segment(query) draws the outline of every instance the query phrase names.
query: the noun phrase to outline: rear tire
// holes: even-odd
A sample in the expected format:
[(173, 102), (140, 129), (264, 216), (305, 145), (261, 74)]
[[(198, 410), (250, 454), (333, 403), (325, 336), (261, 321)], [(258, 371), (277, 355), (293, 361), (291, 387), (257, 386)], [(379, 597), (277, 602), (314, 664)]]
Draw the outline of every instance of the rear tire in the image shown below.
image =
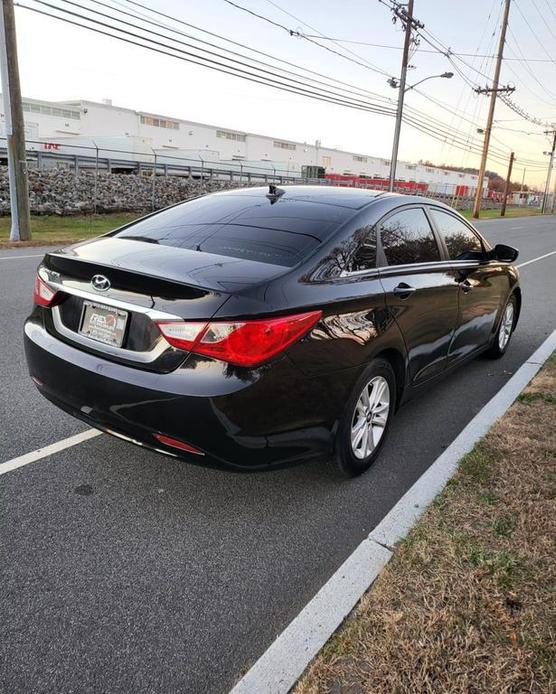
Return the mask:
[(515, 295), (513, 293), (509, 298), (504, 308), (498, 329), (495, 336), (492, 344), (486, 354), (489, 358), (496, 359), (501, 358), (507, 350), (510, 343), (515, 325), (517, 314), (517, 303)]
[(366, 472), (377, 458), (386, 438), (396, 403), (396, 380), (392, 366), (387, 360), (378, 358), (372, 361), (360, 377), (354, 387), (347, 403), (337, 432), (333, 462), (337, 471), (344, 477), (354, 477)]

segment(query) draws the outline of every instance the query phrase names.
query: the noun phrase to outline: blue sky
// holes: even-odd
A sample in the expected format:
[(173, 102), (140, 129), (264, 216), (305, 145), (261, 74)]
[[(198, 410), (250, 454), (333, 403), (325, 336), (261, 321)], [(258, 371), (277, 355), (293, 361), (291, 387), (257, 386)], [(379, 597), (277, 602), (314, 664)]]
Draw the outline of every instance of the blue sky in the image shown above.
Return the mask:
[[(391, 118), (318, 102), (247, 82), (135, 47), (20, 9), (16, 9), (22, 90), (25, 96), (48, 99), (84, 98), (94, 100), (111, 97), (113, 104), (306, 142), (321, 140), (322, 144), (389, 158), (394, 123)], [(144, 4), (270, 54), (394, 99), (397, 93), (386, 82), (387, 77), (343, 59), (228, 5), (224, 0), (142, 0)], [(506, 57), (534, 59), (540, 62), (506, 61), (501, 82), (515, 84), (514, 102), (542, 121), (556, 122), (556, 3), (552, 0), (512, 0)], [(301, 3), (290, 0), (241, 0), (237, 2), (294, 30), (331, 37), (401, 47), (404, 38), (399, 24), (393, 24), (390, 10), (378, 0), (309, 0)], [(493, 73), (493, 59), (471, 56), (495, 54), (502, 0), (415, 0), (415, 16), (452, 51), (473, 54), (463, 59), (485, 75)], [(449, 129), (480, 141), (475, 129), (486, 121), (488, 98), (475, 95), (471, 87), (457, 74), (451, 79), (430, 80), (422, 86), (422, 92), (440, 103), (434, 103), (417, 92), (409, 91), (405, 103), (442, 121)], [(534, 184), (544, 181), (548, 140), (541, 132), (546, 128), (529, 122), (498, 102), (493, 144), (504, 157), (514, 148), (517, 158), (514, 179), (520, 179), (525, 165), (527, 182)], [(403, 125), (399, 157), (410, 160), (424, 159), (461, 166), (477, 166), (478, 156), (434, 139)], [(401, 50), (321, 40), (333, 49), (356, 51), (355, 60), (371, 62), (390, 75), (399, 75)], [(444, 56), (422, 50), (431, 47), (422, 42), (411, 60), (410, 85), (426, 76), (454, 70)], [(485, 86), (486, 78), (458, 62), (467, 79)], [(130, 11), (138, 10), (122, 0), (104, 0)], [(503, 174), (505, 165), (492, 159), (489, 166)], [(186, 30), (205, 39), (198, 31)]]

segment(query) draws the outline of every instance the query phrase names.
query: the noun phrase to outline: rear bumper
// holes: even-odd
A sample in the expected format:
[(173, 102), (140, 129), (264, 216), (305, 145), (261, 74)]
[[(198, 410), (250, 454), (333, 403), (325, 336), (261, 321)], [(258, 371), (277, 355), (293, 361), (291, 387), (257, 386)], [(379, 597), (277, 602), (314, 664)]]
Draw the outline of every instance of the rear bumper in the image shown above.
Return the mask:
[[(344, 380), (349, 388), (349, 379), (328, 383), (326, 378), (311, 379), (305, 376), (286, 358), (262, 368), (242, 372), (218, 361), (191, 357), (181, 367), (170, 373), (158, 374), (108, 361), (69, 345), (48, 333), (35, 315), (25, 323), (24, 345), (30, 373), (43, 395), (62, 409), (95, 427), (124, 437), (145, 446), (175, 455), (193, 463), (239, 470), (262, 470), (328, 454), (331, 450), (335, 425), (336, 411), (340, 411)], [(205, 455), (189, 454), (159, 443), (154, 437), (155, 432), (187, 442), (201, 450)]]

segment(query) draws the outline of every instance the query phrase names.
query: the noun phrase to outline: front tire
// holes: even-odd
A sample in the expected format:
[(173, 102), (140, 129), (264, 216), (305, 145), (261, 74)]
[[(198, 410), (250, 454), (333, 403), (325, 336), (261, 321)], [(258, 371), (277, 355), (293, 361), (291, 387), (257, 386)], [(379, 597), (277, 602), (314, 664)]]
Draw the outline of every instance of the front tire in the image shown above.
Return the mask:
[(494, 359), (500, 358), (504, 355), (508, 348), (515, 325), (517, 314), (517, 301), (513, 293), (509, 298), (504, 308), (498, 329), (493, 342), (487, 353), (487, 356)]
[(389, 362), (383, 359), (375, 359), (369, 365), (355, 384), (345, 409), (337, 432), (334, 459), (335, 467), (340, 474), (346, 477), (354, 477), (366, 472), (377, 458), (386, 438), (396, 403), (396, 381), (394, 372)]

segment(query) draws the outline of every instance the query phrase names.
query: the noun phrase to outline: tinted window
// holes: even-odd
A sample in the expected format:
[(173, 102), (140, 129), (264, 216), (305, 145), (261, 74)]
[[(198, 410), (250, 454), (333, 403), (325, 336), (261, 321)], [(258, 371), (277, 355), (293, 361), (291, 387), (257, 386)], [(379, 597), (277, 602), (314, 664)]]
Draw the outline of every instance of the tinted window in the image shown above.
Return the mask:
[(130, 239), (285, 266), (292, 266), (301, 261), (353, 214), (353, 209), (305, 200), (281, 198), (272, 204), (265, 195), (226, 194), (199, 198), (168, 209), (136, 223), (113, 235), (119, 238)]
[(419, 207), (399, 212), (391, 216), (381, 224), (381, 238), (382, 246), (388, 265), (396, 265), (437, 261), (441, 259), (438, 247), (428, 220), (423, 210)]
[(431, 213), (438, 230), (446, 245), (450, 259), (461, 259), (472, 258), (476, 252), (482, 252), (482, 246), (478, 237), (460, 220), (454, 216), (441, 210), (431, 209)]
[(377, 240), (376, 227), (364, 227), (355, 232), (352, 240), (353, 245), (356, 249), (351, 259), (349, 266), (349, 271), (358, 271), (370, 269), (376, 267), (377, 249)]

